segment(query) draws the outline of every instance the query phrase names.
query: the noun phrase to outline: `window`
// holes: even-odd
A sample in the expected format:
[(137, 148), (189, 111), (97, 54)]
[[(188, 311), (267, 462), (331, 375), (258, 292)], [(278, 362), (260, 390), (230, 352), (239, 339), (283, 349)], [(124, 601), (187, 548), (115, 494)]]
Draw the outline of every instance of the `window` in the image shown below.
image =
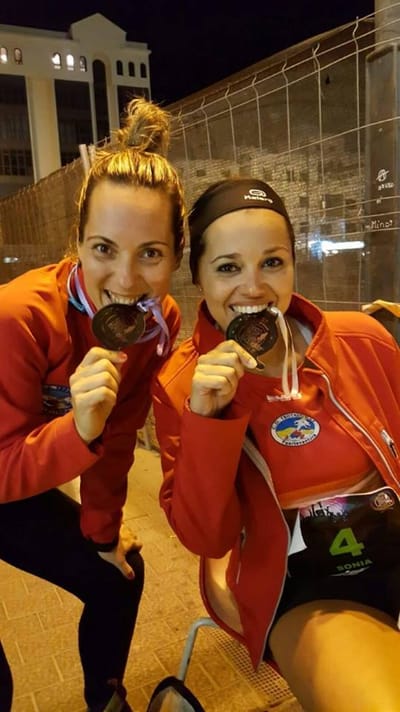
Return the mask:
[(61, 69), (62, 64), (61, 61), (61, 56), (59, 52), (55, 52), (52, 56), (52, 62), (55, 69)]
[(80, 56), (79, 63), (79, 67), (80, 71), (85, 72), (87, 71), (87, 64), (86, 57), (84, 56)]
[(142, 62), (140, 65), (140, 77), (143, 78), (147, 78), (147, 69), (146, 64)]
[(32, 175), (32, 161), (31, 152), (26, 150), (0, 150), (0, 175), (9, 175), (28, 176)]
[(15, 48), (14, 51), (14, 60), (16, 64), (21, 64), (23, 63), (22, 54), (22, 50), (19, 48)]
[(0, 63), (4, 63), (3, 64), (8, 62), (8, 51), (6, 47), (0, 47)]
[(123, 65), (121, 60), (117, 60), (116, 63), (116, 73), (119, 75), (123, 75)]
[(75, 62), (74, 57), (72, 54), (68, 53), (66, 56), (66, 63), (67, 69), (71, 71), (74, 70)]
[(130, 61), (128, 64), (128, 66), (129, 76), (135, 77), (135, 66), (134, 62)]

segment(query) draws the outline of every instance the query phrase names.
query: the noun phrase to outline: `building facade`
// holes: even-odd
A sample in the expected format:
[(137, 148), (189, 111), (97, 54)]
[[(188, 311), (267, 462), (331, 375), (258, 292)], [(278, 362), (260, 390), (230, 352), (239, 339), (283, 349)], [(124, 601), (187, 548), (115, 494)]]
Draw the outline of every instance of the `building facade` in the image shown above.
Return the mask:
[(120, 126), (122, 111), (128, 100), (138, 95), (150, 96), (149, 50), (146, 43), (126, 41), (126, 32), (100, 14), (97, 13), (72, 24), (67, 33), (56, 32), (0, 24), (0, 197), (14, 192), (25, 185), (37, 181), (79, 156), (79, 144), (97, 143)]

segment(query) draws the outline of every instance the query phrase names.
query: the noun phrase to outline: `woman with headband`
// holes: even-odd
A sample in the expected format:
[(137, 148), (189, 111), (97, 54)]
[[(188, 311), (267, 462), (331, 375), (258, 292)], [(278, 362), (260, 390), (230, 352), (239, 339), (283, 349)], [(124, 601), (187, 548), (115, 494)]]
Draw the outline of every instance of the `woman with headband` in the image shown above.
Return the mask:
[[(294, 233), (283, 202), (267, 183), (251, 179), (227, 179), (210, 187), (198, 198), (189, 217), (192, 278), (204, 296), (192, 338), (182, 343), (159, 372), (154, 389), (154, 406), (165, 480), (159, 498), (173, 529), (186, 548), (202, 557), (201, 582), (204, 601), (214, 619), (247, 647), (255, 668), (264, 660), (274, 659), (306, 712), (369, 712), (398, 709), (400, 696), (400, 635), (397, 629), (400, 601), (400, 351), (392, 336), (373, 318), (358, 312), (323, 312), (312, 303), (294, 292)], [(207, 582), (207, 559), (227, 558), (226, 580), (231, 601), (230, 625), (219, 610)]]
[[(0, 432), (0, 559), (47, 580), (75, 594), (84, 604), (79, 626), (79, 651), (83, 670), (85, 699), (90, 712), (125, 712), (129, 710), (123, 678), (143, 585), (143, 564), (136, 536), (121, 522), (127, 487), (127, 474), (131, 466), (137, 430), (143, 426), (150, 404), (150, 380), (173, 346), (181, 322), (178, 307), (168, 293), (171, 274), (179, 265), (183, 247), (184, 225), (183, 191), (177, 174), (164, 156), (168, 141), (169, 118), (165, 111), (143, 99), (134, 99), (127, 107), (126, 127), (118, 132), (115, 142), (98, 154), (82, 186), (79, 203), (77, 255), (22, 275), (1, 288), (0, 311), (0, 337), (4, 347), (0, 377), (1, 409)], [(0, 649), (0, 679), (4, 678), (2, 712), (10, 708), (12, 683), (6, 659)], [(80, 476), (81, 507), (56, 488)]]

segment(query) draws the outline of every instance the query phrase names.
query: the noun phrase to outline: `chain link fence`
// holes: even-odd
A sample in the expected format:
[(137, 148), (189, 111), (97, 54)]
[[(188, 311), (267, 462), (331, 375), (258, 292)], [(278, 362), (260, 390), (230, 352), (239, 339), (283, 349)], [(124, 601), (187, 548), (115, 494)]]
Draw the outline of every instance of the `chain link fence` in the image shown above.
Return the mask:
[[(373, 215), (367, 205), (365, 156), (367, 129), (366, 116), (366, 59), (376, 47), (374, 19), (371, 15), (284, 51), (198, 94), (171, 106), (174, 125), (170, 157), (182, 177), (189, 206), (201, 191), (212, 182), (228, 176), (254, 176), (266, 180), (285, 200), (296, 234), (296, 289), (326, 309), (358, 309), (366, 299), (365, 269), (366, 251), (366, 223)], [(59, 259), (73, 237), (78, 190), (84, 173), (80, 159), (37, 183), (0, 201), (0, 281), (4, 282), (29, 268)], [(186, 250), (181, 268), (173, 277), (172, 292), (181, 306), (183, 317), (182, 339), (191, 332), (198, 299), (197, 291), (191, 283)], [(386, 120), (395, 124), (399, 118), (394, 113)]]

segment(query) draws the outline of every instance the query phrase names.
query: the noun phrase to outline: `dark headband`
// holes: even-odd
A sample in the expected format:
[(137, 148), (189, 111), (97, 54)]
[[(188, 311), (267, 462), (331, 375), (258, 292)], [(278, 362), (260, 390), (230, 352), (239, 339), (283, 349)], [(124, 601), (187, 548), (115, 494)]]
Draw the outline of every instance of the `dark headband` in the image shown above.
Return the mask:
[(248, 208), (260, 208), (272, 210), (284, 216), (290, 225), (290, 219), (282, 200), (269, 185), (258, 179), (248, 178), (228, 180), (217, 184), (206, 191), (195, 203), (189, 217), (189, 226), (191, 238), (197, 239), (213, 221), (226, 214), (235, 211)]

